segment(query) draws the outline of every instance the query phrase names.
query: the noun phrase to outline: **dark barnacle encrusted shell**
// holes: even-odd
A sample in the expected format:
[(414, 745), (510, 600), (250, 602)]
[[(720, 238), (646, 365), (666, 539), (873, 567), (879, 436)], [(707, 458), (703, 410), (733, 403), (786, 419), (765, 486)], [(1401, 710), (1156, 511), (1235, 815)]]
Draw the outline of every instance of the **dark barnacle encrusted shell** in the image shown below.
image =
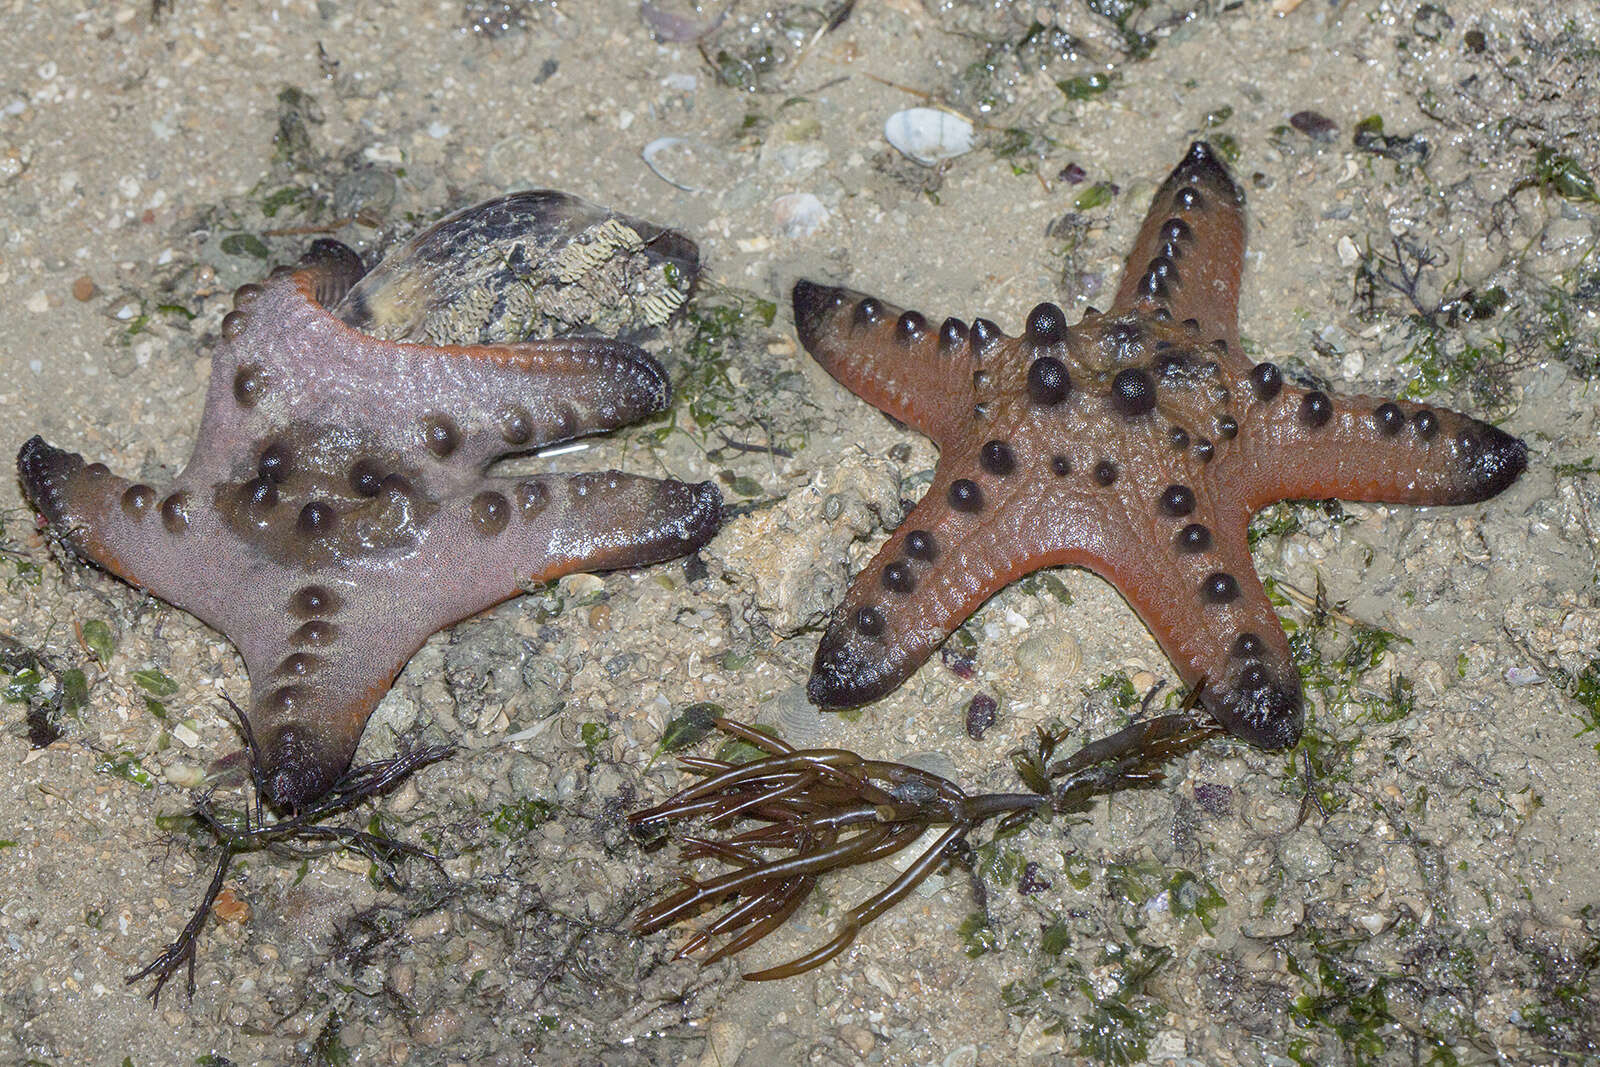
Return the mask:
[(635, 340), (668, 321), (686, 300), (701, 270), (697, 245), (680, 232), (595, 205), (570, 194), (549, 190), (530, 190), (511, 194), (449, 215), (388, 252), (383, 261), (356, 284), (333, 311), (345, 323), (381, 338), (440, 344), (490, 344), (561, 335), (581, 324), (586, 331)]

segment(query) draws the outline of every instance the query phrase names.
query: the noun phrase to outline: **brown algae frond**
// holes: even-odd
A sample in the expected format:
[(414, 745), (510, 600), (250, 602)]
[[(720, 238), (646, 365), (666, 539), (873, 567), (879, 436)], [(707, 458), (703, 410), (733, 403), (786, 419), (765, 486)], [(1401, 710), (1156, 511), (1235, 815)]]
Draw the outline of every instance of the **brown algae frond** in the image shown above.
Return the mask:
[[(397, 867), (405, 859), (419, 859), (438, 864), (437, 857), (419, 847), (391, 838), (372, 822), (367, 830), (348, 825), (328, 824), (328, 820), (350, 811), (365, 801), (389, 793), (417, 771), (454, 755), (454, 745), (414, 744), (411, 738), (402, 737), (397, 755), (349, 769), (314, 806), (275, 821), (267, 821), (258, 764), (251, 758), (253, 804), (248, 802), (244, 812), (226, 812), (215, 806), (210, 790), (196, 794), (190, 815), (202, 835), (210, 837), (218, 850), (213, 877), (204, 895), (180, 934), (157, 957), (124, 980), (131, 985), (150, 977), (154, 982), (149, 994), (153, 1006), (158, 1006), (163, 987), (178, 973), (187, 968), (185, 992), (192, 1001), (194, 990), (197, 945), (236, 856), (261, 851), (292, 859), (304, 859), (342, 848), (357, 852), (372, 862), (374, 873), (392, 888), (398, 888)], [(256, 744), (244, 712), (233, 706), (249, 751)]]
[(947, 861), (963, 853), (972, 830), (997, 817), (1007, 829), (1041, 811), (1068, 812), (1084, 809), (1096, 795), (1159, 784), (1165, 763), (1226, 732), (1198, 704), (1198, 685), (1176, 713), (1143, 720), (1085, 746), (1069, 757), (1051, 763), (1052, 752), (1066, 735), (1040, 731), (1036, 748), (1012, 757), (1030, 792), (969, 794), (951, 780), (906, 764), (869, 759), (846, 749), (798, 749), (744, 725), (718, 717), (716, 728), (767, 753), (744, 764), (701, 757), (682, 757), (684, 767), (706, 777), (660, 804), (629, 816), (635, 830), (700, 818), (708, 829), (731, 831), (723, 837), (681, 835), (684, 862), (719, 861), (727, 868), (705, 878), (685, 871), (681, 887), (662, 896), (635, 919), (635, 931), (645, 935), (720, 907), (723, 911), (682, 944), (679, 959), (707, 949), (702, 965), (735, 955), (771, 934), (791, 917), (824, 874), (884, 860), (921, 840), (932, 827), (945, 828), (895, 879), (844, 914), (831, 940), (784, 964), (743, 975), (752, 981), (788, 978), (820, 966), (850, 946), (862, 928), (894, 906)]

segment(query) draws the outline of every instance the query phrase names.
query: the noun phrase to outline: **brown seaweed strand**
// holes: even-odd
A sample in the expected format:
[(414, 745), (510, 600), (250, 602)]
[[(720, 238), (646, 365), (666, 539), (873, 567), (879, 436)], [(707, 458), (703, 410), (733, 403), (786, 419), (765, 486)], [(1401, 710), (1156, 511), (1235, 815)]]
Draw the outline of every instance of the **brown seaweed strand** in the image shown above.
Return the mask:
[(713, 721), (715, 726), (731, 736), (775, 755), (794, 753), (795, 749), (780, 739), (739, 722), (722, 717), (716, 717)]
[(820, 966), (847, 949), (853, 942), (861, 929), (906, 896), (936, 869), (972, 828), (970, 824), (957, 823), (948, 827), (933, 845), (887, 887), (853, 909), (840, 924), (837, 933), (829, 942), (783, 965), (742, 975), (746, 981), (765, 981), (792, 977)]
[(787, 883), (780, 889), (778, 905), (768, 914), (745, 929), (707, 957), (703, 964), (709, 964), (731, 956), (752, 945), (783, 925), (794, 913), (815, 886), (817, 877), (812, 876)]
[(824, 873), (879, 861), (915, 843), (933, 826), (946, 827), (935, 842), (887, 886), (848, 911), (828, 942), (789, 962), (744, 976), (757, 982), (790, 977), (819, 966), (848, 949), (863, 928), (901, 900), (957, 851), (975, 828), (994, 818), (1009, 828), (1047, 806), (1059, 812), (1081, 810), (1097, 795), (1160, 783), (1165, 763), (1226, 732), (1198, 702), (1203, 681), (1188, 694), (1178, 712), (1141, 721), (1087, 744), (1066, 759), (1047, 762), (1066, 734), (1041, 731), (1035, 752), (1018, 752), (1019, 762), (1038, 769), (1024, 780), (1035, 792), (968, 796), (957, 783), (917, 768), (837, 749), (799, 750), (748, 727), (719, 718), (715, 724), (727, 734), (757, 746), (768, 755), (740, 764), (691, 756), (683, 762), (705, 778), (654, 807), (629, 817), (634, 825), (707, 817), (713, 826), (729, 826), (741, 820), (756, 824), (722, 839), (695, 836), (683, 838), (684, 860), (716, 859), (735, 867), (704, 881), (685, 875), (684, 885), (642, 912), (634, 928), (645, 934), (727, 903), (728, 908), (683, 944), (680, 957), (709, 948), (715, 938), (729, 937), (701, 962), (708, 963), (737, 954), (785, 924)]
[(886, 827), (873, 827), (846, 841), (831, 844), (820, 850), (766, 863), (754, 868), (730, 871), (704, 882), (695, 882), (690, 887), (644, 910), (634, 926), (639, 933), (649, 933), (706, 908), (711, 907), (734, 895), (760, 887), (763, 882), (817, 874), (850, 863), (851, 857), (862, 849), (878, 842), (887, 832)]

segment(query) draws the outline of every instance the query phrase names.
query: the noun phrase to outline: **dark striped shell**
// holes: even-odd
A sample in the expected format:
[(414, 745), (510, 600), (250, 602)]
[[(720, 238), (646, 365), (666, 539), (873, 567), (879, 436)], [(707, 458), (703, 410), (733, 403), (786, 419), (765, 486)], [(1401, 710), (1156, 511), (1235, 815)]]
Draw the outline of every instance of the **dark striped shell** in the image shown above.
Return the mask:
[(681, 233), (592, 204), (576, 196), (552, 190), (526, 190), (488, 201), (445, 217), (394, 249), (350, 290), (334, 311), (348, 325), (385, 339), (440, 344), (493, 344), (584, 332), (632, 339), (668, 321), (686, 300), (700, 270), (697, 244)]

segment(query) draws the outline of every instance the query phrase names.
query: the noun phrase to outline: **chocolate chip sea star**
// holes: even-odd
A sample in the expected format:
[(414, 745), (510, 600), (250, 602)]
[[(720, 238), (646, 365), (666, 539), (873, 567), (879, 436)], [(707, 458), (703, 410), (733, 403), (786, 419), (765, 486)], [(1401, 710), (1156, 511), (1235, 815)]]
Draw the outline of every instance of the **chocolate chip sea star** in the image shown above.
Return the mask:
[(1245, 234), (1242, 194), (1210, 146), (1197, 142), (1157, 193), (1135, 243), (1112, 307), (1069, 327), (1059, 306), (1044, 302), (1031, 310), (1022, 337), (1008, 337), (990, 320), (930, 319), (853, 291), (800, 281), (792, 291), (797, 329), (803, 345), (839, 383), (937, 443), (941, 454), (929, 491), (855, 581), (821, 641), (808, 689), (812, 701), (827, 708), (861, 705), (893, 691), (982, 602), (1005, 585), (1041, 566), (1080, 565), (1110, 580), (1145, 622), (1189, 686), (1205, 679), (1204, 704), (1234, 735), (1266, 748), (1293, 746), (1303, 725), (1301, 686), (1286, 637), (1254, 570), (1247, 539), (1247, 520), (1256, 509), (1281, 500), (1327, 498), (1405, 504), (1464, 504), (1488, 499), (1511, 484), (1527, 465), (1524, 442), (1465, 414), (1406, 402), (1296, 388), (1272, 362), (1250, 363), (1240, 350), (1237, 317)]
[(253, 692), (247, 718), (263, 797), (278, 810), (298, 810), (325, 794), (348, 768), (368, 717), (405, 663), (431, 633), (517, 594), (525, 584), (577, 571), (639, 566), (682, 554), (706, 543), (720, 524), (721, 497), (716, 488), (614, 472), (501, 478), (484, 473), (497, 458), (635, 421), (666, 406), (671, 391), (662, 367), (635, 346), (607, 339), (567, 339), (475, 347), (436, 347), (374, 340), (328, 312), (362, 273), (359, 257), (336, 241), (318, 241), (296, 269), (280, 268), (263, 284), (241, 286), (222, 325), (196, 447), (185, 469), (166, 487), (135, 484), (33, 437), (17, 456), (22, 486), (53, 532), (75, 553), (224, 632), (244, 656)]

